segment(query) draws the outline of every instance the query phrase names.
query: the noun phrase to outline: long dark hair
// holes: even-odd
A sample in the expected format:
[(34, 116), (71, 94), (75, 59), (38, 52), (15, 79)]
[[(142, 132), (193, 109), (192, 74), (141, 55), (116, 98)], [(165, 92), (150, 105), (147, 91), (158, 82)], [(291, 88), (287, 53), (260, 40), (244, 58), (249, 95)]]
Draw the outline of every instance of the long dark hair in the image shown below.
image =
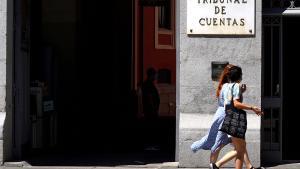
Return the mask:
[(230, 72), (230, 69), (235, 66), (231, 64), (227, 64), (224, 69), (219, 79), (219, 82), (218, 87), (216, 91), (216, 97), (218, 98), (220, 94), (220, 92), (224, 83), (228, 83), (229, 81), (227, 80), (229, 80), (228, 76)]
[(236, 82), (242, 79), (242, 71), (241, 67), (237, 66), (232, 66), (234, 67), (230, 68), (228, 76), (228, 81), (231, 82)]

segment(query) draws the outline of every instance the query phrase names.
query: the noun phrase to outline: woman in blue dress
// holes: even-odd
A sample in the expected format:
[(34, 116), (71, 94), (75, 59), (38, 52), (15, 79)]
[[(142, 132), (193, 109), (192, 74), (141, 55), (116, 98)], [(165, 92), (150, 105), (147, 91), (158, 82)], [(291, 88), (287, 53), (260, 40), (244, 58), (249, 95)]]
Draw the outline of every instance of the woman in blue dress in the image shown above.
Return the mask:
[[(211, 150), (210, 161), (210, 168), (218, 168), (214, 166), (218, 158), (219, 153), (222, 148), (226, 145), (232, 141), (229, 135), (223, 132), (219, 131), (219, 129), (225, 117), (225, 110), (224, 105), (225, 97), (227, 97), (228, 92), (228, 88), (232, 87), (228, 80), (228, 76), (230, 71), (235, 65), (228, 64), (224, 69), (219, 81), (219, 84), (216, 92), (216, 96), (218, 99), (218, 108), (214, 116), (212, 125), (207, 135), (206, 135), (201, 139), (193, 143), (191, 146), (192, 152), (196, 152), (201, 149), (206, 150)], [(232, 159), (237, 156), (237, 151), (233, 151), (228, 153), (217, 163), (221, 166)], [(242, 94), (246, 89), (246, 85), (242, 85), (235, 88), (233, 96), (238, 93), (240, 94), (239, 98), (242, 99)], [(252, 165), (249, 159), (248, 155), (247, 150), (245, 150), (244, 159), (247, 169), (256, 169)], [(235, 90), (242, 90), (240, 92)]]

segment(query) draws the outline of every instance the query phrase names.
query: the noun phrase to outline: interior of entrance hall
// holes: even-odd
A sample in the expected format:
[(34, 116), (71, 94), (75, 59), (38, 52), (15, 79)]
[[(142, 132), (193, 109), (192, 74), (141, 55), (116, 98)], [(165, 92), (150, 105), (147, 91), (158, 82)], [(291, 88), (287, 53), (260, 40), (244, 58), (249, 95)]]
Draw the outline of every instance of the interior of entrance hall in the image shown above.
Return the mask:
[(298, 103), (296, 98), (300, 95), (300, 92), (296, 80), (298, 76), (299, 71), (298, 58), (299, 55), (297, 51), (299, 46), (297, 42), (300, 37), (300, 16), (292, 16), (288, 17), (283, 17), (283, 43), (282, 41), (283, 47), (283, 79), (283, 112), (282, 117), (283, 123), (282, 134), (283, 132), (282, 138), (283, 160), (300, 160), (300, 156), (299, 153), (300, 149), (298, 145), (299, 143), (295, 137), (295, 130), (299, 130), (299, 123), (300, 115), (298, 111), (297, 105)]
[[(27, 158), (58, 153), (72, 154), (99, 153), (117, 154), (126, 152), (130, 153), (155, 154), (150, 160), (162, 160), (173, 161), (175, 157), (175, 111), (176, 103), (175, 94), (176, 68), (175, 63), (174, 2), (168, 1), (159, 7), (143, 5), (136, 1), (127, 0), (107, 1), (85, 0), (30, 0), (22, 1), (16, 0), (15, 13), (21, 33), (20, 39), (16, 39), (16, 43), (20, 43), (20, 49), (29, 62), (20, 62), (18, 52), (16, 52), (15, 61), (16, 67), (21, 64), (27, 64), (28, 70), (28, 79), (16, 80), (17, 84), (21, 86), (27, 90), (29, 101), (29, 109), (22, 114), (15, 112), (15, 118), (21, 117), (25, 122), (14, 129), (25, 134), (14, 137), (21, 146), (21, 158)], [(154, 136), (155, 149), (147, 149), (149, 134), (145, 128), (145, 119), (143, 112), (142, 90), (140, 88), (142, 81), (146, 79), (146, 70), (151, 67), (155, 68), (158, 73), (156, 84), (160, 98), (159, 114), (157, 123), (153, 124), (156, 128)], [(147, 162), (147, 159), (139, 159), (143, 162)], [(25, 72), (16, 71), (16, 74)]]

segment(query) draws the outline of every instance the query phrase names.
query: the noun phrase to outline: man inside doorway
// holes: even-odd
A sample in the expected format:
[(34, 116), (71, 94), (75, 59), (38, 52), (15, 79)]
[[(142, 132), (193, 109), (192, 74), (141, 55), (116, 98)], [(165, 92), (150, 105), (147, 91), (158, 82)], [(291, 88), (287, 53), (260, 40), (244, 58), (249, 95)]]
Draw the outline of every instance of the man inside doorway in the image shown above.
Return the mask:
[(151, 67), (147, 70), (147, 79), (143, 82), (142, 87), (142, 96), (143, 108), (143, 112), (145, 119), (145, 137), (144, 135), (146, 145), (145, 149), (148, 150), (157, 150), (159, 149), (157, 139), (158, 141), (157, 135), (158, 137), (158, 121), (159, 111), (160, 99), (158, 91), (154, 83), (154, 82), (157, 78), (157, 73), (155, 69)]

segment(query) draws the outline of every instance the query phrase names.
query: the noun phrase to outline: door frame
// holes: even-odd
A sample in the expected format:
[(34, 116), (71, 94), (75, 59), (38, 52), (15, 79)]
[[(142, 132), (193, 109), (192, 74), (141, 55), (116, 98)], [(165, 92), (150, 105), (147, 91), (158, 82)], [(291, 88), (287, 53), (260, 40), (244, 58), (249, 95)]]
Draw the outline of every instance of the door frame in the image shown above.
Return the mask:
[[(24, 17), (22, 11), (25, 3), (30, 1), (14, 0), (13, 11), (14, 18), (13, 19), (13, 36), (12, 73), (12, 122), (12, 159), (22, 159), (24, 154), (22, 153), (23, 146), (30, 136), (29, 133), (29, 118), (30, 92), (29, 88), (30, 80), (30, 53), (30, 42), (28, 38), (27, 40), (30, 31), (28, 22)], [(27, 10), (30, 11), (30, 9)]]
[[(284, 16), (295, 17), (299, 17), (300, 15), (300, 8), (293, 8), (281, 9), (275, 8), (277, 9), (269, 9), (263, 10), (262, 15), (262, 17), (279, 17), (280, 21), (279, 26), (280, 30), (280, 47), (279, 60), (280, 58), (279, 65), (279, 72), (280, 80), (279, 78), (280, 86), (280, 96), (279, 98), (269, 97), (262, 97), (262, 108), (279, 108), (279, 119), (280, 127), (279, 131), (280, 137), (279, 142), (280, 140), (279, 147), (279, 151), (268, 151), (264, 150), (264, 130), (263, 132), (264, 126), (262, 122), (261, 134), (262, 133), (261, 141), (262, 153), (262, 158), (265, 158), (266, 162), (290, 162), (290, 160), (284, 160), (283, 157), (283, 140), (282, 136), (283, 126), (283, 97), (284, 93), (283, 72), (283, 31), (283, 18)], [(262, 21), (262, 38), (264, 38), (263, 34), (264, 24)], [(264, 44), (262, 44), (262, 51), (264, 51)], [(264, 84), (262, 80), (262, 88), (264, 88)], [(264, 58), (263, 61), (262, 65), (264, 65)], [(265, 76), (263, 72), (262, 77)], [(263, 52), (261, 56), (264, 56)], [(271, 120), (272, 118), (272, 112), (271, 114)]]
[[(283, 102), (282, 98), (283, 94), (283, 85), (282, 74), (283, 76), (282, 67), (282, 16), (280, 15), (276, 15), (263, 13), (263, 18), (266, 17), (279, 17), (279, 24), (269, 24), (267, 25), (272, 27), (276, 26), (279, 27), (279, 37), (280, 41), (279, 48), (280, 46), (279, 53), (279, 75), (280, 95), (281, 96), (277, 97), (272, 96), (262, 97), (262, 108), (264, 109), (268, 109), (271, 111), (265, 113), (270, 113), (271, 133), (270, 142), (264, 142), (264, 135), (265, 137), (264, 129), (265, 123), (264, 125), (264, 121), (262, 118), (262, 125), (261, 130), (262, 136), (261, 140), (262, 152), (262, 159), (268, 161), (266, 162), (271, 162), (282, 161), (282, 108)], [(272, 135), (273, 113), (273, 109), (279, 109), (279, 119), (280, 127), (279, 131), (280, 136), (279, 143), (279, 150), (272, 150), (275, 145), (273, 144)], [(262, 43), (262, 46), (263, 66), (266, 64), (269, 64), (264, 62), (264, 52), (265, 46), (264, 48), (264, 43)], [(264, 38), (264, 23), (262, 23), (262, 34), (262, 38)], [(264, 89), (265, 85), (263, 80), (262, 82), (262, 92), (264, 96)], [(273, 82), (272, 77), (273, 79), (273, 70), (271, 73), (271, 83)], [(262, 73), (263, 78), (264, 80), (264, 70), (263, 68)], [(271, 34), (271, 44), (272, 42), (273, 37)], [(272, 63), (273, 61), (272, 56), (270, 62)], [(273, 65), (271, 63), (271, 69), (273, 69)], [(268, 143), (269, 145), (271, 147), (268, 147)], [(272, 88), (273, 84), (271, 84)], [(273, 89), (270, 90), (273, 91)]]

